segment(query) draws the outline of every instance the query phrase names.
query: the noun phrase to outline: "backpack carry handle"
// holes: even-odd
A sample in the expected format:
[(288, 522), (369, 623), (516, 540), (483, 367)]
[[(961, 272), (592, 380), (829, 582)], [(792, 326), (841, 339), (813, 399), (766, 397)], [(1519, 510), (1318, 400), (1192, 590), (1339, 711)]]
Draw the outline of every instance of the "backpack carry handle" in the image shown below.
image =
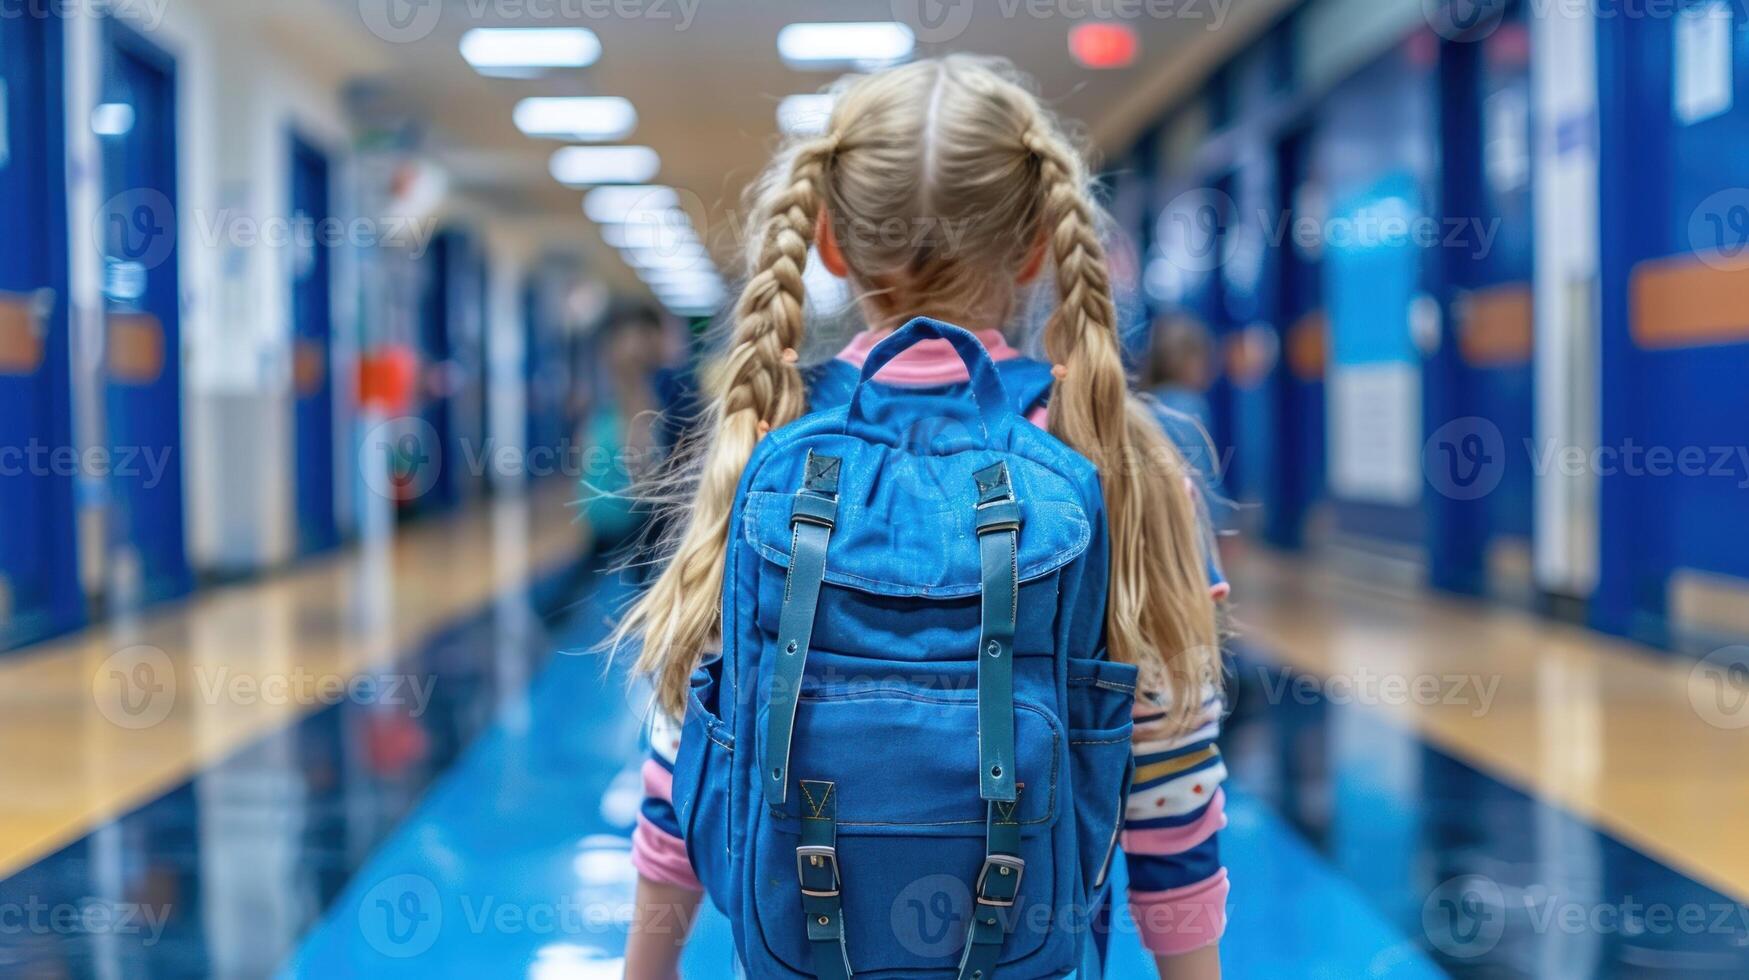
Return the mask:
[(848, 404), (847, 428), (868, 421), (861, 411), (862, 395), (871, 380), (897, 356), (921, 341), (933, 339), (946, 340), (951, 344), (968, 370), (971, 390), (979, 411), (981, 428), (986, 442), (990, 442), (1010, 421), (1013, 414), (1008, 395), (993, 361), (977, 337), (963, 328), (925, 317), (916, 317), (878, 344), (868, 356)]

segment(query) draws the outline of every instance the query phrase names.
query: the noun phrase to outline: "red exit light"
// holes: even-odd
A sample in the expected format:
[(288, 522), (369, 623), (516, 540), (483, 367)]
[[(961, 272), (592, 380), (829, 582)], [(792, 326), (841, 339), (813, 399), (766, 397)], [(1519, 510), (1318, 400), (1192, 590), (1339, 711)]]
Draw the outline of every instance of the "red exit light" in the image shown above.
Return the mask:
[(1093, 69), (1110, 69), (1126, 67), (1134, 62), (1139, 50), (1139, 40), (1133, 28), (1126, 24), (1102, 22), (1078, 24), (1069, 33), (1069, 51), (1082, 66)]

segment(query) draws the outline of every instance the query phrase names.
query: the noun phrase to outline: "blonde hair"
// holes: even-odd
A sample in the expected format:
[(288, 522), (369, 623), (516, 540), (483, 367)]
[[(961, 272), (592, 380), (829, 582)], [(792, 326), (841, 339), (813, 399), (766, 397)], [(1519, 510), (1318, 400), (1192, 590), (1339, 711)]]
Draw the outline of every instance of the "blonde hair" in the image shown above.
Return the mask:
[(1054, 272), (1058, 300), (1044, 331), (1044, 350), (1060, 369), (1049, 404), (1049, 431), (1098, 465), (1108, 513), (1110, 554), (1107, 642), (1112, 658), (1141, 667), (1145, 686), (1165, 694), (1171, 725), (1189, 727), (1221, 672), (1198, 503), (1184, 463), (1149, 408), (1130, 392), (1121, 358), (1116, 311), (1086, 164), (1054, 119), (1004, 63), (964, 55), (908, 64), (858, 79), (839, 95), (824, 134), (791, 142), (755, 188), (747, 242), (748, 278), (734, 311), (728, 351), (709, 375), (694, 493), (677, 520), (684, 523), (669, 561), (617, 627), (613, 642), (642, 641), (636, 671), (653, 679), (659, 706), (677, 718), (684, 713), (690, 673), (719, 639), (724, 560), (733, 494), (758, 439), (805, 412), (804, 382), (795, 362), (804, 338), (804, 268), (822, 213), (856, 284), (885, 327), (916, 314), (957, 322), (1013, 301), (1017, 281), (1042, 246)]

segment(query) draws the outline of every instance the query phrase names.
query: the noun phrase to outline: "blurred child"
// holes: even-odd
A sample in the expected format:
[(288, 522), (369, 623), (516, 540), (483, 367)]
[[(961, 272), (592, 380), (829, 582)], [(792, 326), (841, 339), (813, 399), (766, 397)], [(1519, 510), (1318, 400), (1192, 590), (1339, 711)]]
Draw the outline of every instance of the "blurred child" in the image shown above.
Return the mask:
[(653, 466), (658, 450), (658, 422), (661, 406), (656, 387), (659, 370), (666, 364), (663, 319), (654, 306), (624, 299), (611, 305), (604, 317), (595, 343), (599, 370), (595, 389), (600, 393), (583, 422), (584, 468), (582, 483), (584, 516), (591, 529), (596, 554), (607, 554), (636, 540), (647, 519), (647, 509), (636, 502), (631, 491), (637, 479)]
[(1145, 387), (1167, 411), (1163, 417), (1167, 432), (1185, 459), (1202, 477), (1205, 489), (1212, 486), (1215, 474), (1208, 433), (1212, 421), (1207, 392), (1213, 378), (1210, 337), (1207, 330), (1194, 320), (1178, 316), (1160, 317), (1155, 324), (1143, 381)]

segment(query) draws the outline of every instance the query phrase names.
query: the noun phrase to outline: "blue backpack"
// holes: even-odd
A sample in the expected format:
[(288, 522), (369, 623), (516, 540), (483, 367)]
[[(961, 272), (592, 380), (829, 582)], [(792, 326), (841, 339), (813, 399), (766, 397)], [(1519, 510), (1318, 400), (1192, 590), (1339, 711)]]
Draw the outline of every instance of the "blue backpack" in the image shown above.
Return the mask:
[[(1018, 414), (1048, 383), (1048, 368), (1017, 379), (1032, 390), (1016, 401), (977, 338), (958, 327), (917, 318), (876, 347), (837, 408), (827, 385), (814, 388), (814, 413), (767, 435), (746, 467), (731, 513), (723, 595), (723, 655), (695, 672), (674, 778), (674, 804), (694, 869), (731, 926), (747, 976), (1029, 978), (1065, 976), (1081, 965), (1093, 917), (1104, 904), (1130, 779), (1135, 667), (1106, 660), (1103, 640), (1108, 568), (1107, 526), (1098, 477), (1091, 463)], [(970, 371), (970, 384), (919, 392), (871, 381), (895, 355), (926, 337), (950, 340)]]

